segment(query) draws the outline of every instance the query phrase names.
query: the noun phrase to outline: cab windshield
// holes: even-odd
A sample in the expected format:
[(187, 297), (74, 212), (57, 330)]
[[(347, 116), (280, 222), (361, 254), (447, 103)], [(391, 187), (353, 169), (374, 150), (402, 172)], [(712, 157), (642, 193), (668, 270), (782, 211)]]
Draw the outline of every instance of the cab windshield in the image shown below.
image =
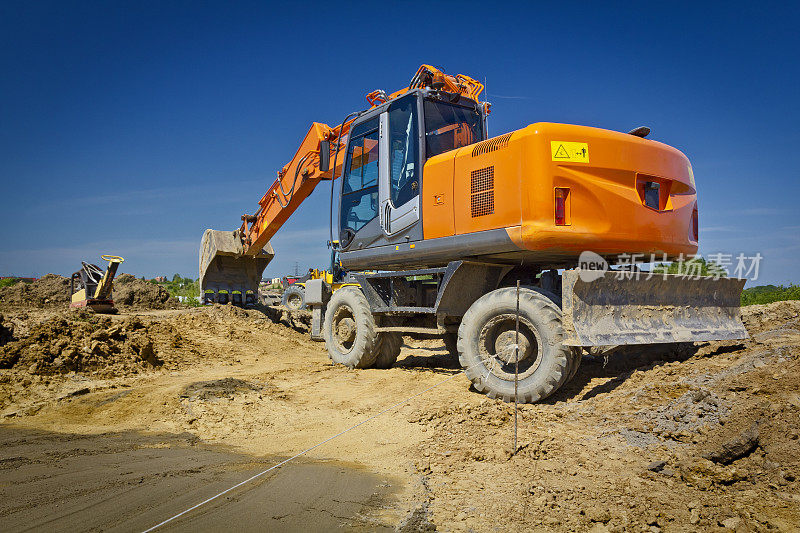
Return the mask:
[(472, 108), (430, 100), (424, 100), (426, 154), (427, 158), (458, 148), (475, 143), (482, 140), (482, 131), (480, 114)]

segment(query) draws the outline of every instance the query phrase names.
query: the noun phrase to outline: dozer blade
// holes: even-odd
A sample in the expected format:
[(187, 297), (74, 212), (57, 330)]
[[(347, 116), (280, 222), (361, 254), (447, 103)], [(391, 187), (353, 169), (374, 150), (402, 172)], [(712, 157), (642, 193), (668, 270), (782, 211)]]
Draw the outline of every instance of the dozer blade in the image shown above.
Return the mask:
[(204, 233), (201, 244), (199, 259), (201, 297), (216, 302), (248, 303), (248, 291), (250, 291), (252, 300), (257, 299), (258, 288), (264, 270), (275, 254), (270, 244), (266, 245), (263, 250), (254, 256), (244, 254), (244, 249), (238, 231), (219, 231), (208, 229)]
[[(654, 275), (647, 280), (648, 273), (624, 272), (607, 272), (601, 277), (591, 280), (590, 275), (598, 275), (597, 271), (583, 271), (586, 281), (581, 280), (581, 270), (566, 270), (562, 277), (564, 344), (575, 346), (604, 346), (743, 339), (749, 338), (740, 315), (740, 296), (746, 280), (731, 278), (689, 278), (677, 275)], [(630, 276), (638, 274), (639, 278), (617, 279), (618, 273)]]

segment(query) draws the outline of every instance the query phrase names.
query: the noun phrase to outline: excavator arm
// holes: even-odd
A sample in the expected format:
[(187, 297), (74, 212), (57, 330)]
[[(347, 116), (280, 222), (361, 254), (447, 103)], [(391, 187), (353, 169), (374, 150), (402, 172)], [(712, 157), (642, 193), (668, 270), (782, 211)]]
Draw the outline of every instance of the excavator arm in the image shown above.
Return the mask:
[[(206, 299), (222, 303), (230, 301), (242, 305), (254, 303), (262, 273), (275, 254), (269, 241), (321, 182), (336, 179), (342, 172), (351, 119), (333, 127), (314, 121), (293, 157), (277, 174), (277, 178), (259, 201), (259, 208), (254, 215), (242, 214), (240, 227), (234, 231), (205, 230), (201, 243), (199, 263), (201, 291)], [(422, 65), (411, 79), (409, 86), (388, 95), (379, 89), (366, 95), (370, 109), (420, 87), (432, 87), (438, 90), (463, 95), (475, 100), (484, 88), (481, 83), (465, 75), (449, 75), (430, 65)]]
[[(342, 139), (348, 128), (347, 124), (332, 128), (325, 124), (314, 122), (291, 161), (279, 171), (276, 179), (259, 201), (259, 208), (254, 215), (245, 214), (241, 216), (241, 226), (235, 231), (206, 230), (203, 236), (200, 252), (200, 283), (202, 293), (213, 293), (217, 302), (231, 301), (238, 304), (255, 304), (256, 292), (264, 269), (275, 255), (269, 241), (301, 204), (310, 195), (320, 182), (332, 179), (338, 169), (329, 167), (331, 142), (339, 145), (338, 149), (343, 152)], [(340, 168), (341, 162), (335, 164)]]
[[(242, 223), (240, 231), (245, 240), (245, 255), (257, 255), (300, 205), (313, 191), (321, 181), (331, 180), (337, 169), (330, 169), (328, 164), (319, 164), (330, 160), (330, 142), (337, 143), (349, 129), (348, 125), (332, 128), (325, 124), (314, 122), (291, 161), (278, 172), (277, 178), (259, 202), (259, 210), (253, 215), (242, 215)], [(341, 169), (343, 158), (338, 158), (337, 165)], [(341, 152), (345, 148), (340, 146)]]

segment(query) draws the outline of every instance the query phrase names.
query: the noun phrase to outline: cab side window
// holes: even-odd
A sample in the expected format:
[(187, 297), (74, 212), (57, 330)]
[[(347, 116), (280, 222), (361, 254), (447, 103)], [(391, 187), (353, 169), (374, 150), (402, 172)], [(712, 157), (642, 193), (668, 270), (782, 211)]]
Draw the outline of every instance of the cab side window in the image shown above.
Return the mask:
[(457, 105), (428, 100), (424, 101), (426, 154), (427, 158), (461, 147), (475, 143), (482, 140), (482, 125), (481, 116), (475, 110)]
[(399, 207), (415, 197), (419, 192), (419, 186), (417, 170), (418, 152), (418, 146), (417, 105), (415, 97), (411, 96), (400, 99), (391, 106), (389, 113), (390, 136), (389, 140), (391, 169), (390, 179), (391, 199), (393, 206)]

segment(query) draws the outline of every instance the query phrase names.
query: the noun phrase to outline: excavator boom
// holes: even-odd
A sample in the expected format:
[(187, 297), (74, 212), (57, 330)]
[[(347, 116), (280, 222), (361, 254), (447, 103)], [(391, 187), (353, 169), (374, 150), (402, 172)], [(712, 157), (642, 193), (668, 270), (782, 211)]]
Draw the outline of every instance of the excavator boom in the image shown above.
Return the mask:
[(322, 180), (332, 180), (333, 171), (320, 169), (320, 158), (329, 157), (328, 143), (331, 138), (339, 138), (344, 127), (331, 128), (325, 124), (313, 123), (292, 160), (279, 171), (275, 181), (259, 201), (259, 208), (254, 215), (242, 215), (242, 224), (236, 231), (205, 230), (201, 244), (200, 253), (200, 282), (202, 294), (214, 294), (214, 301), (247, 304), (255, 303), (256, 294), (263, 271), (274, 256), (269, 240)]
[[(349, 130), (354, 118), (334, 127), (314, 121), (293, 157), (277, 174), (276, 179), (259, 201), (259, 208), (254, 215), (242, 214), (240, 227), (234, 231), (205, 230), (201, 243), (199, 263), (201, 291), (206, 299), (219, 302), (253, 303), (263, 271), (275, 255), (269, 241), (320, 183), (334, 179), (341, 174)], [(465, 75), (449, 75), (430, 65), (421, 65), (408, 86), (387, 96), (384, 91), (373, 91), (366, 96), (371, 109), (417, 88), (433, 86), (449, 93), (476, 99), (483, 89), (483, 84)]]

